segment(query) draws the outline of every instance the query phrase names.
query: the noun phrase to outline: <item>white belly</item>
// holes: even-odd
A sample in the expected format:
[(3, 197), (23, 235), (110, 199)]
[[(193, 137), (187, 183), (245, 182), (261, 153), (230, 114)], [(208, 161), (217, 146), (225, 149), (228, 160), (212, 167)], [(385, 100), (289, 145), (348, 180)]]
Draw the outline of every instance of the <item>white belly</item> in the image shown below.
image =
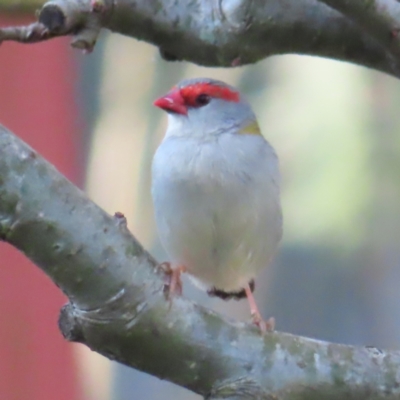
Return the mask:
[(274, 151), (260, 135), (234, 135), (226, 134), (218, 136), (214, 141), (202, 142), (193, 138), (171, 137), (165, 139), (158, 149), (153, 161), (153, 178), (152, 191), (158, 231), (162, 243), (173, 265), (184, 265), (189, 273), (208, 288), (213, 287), (226, 291), (235, 291), (243, 288), (271, 259), (281, 238), (282, 222), (279, 195), (279, 182), (278, 163)]

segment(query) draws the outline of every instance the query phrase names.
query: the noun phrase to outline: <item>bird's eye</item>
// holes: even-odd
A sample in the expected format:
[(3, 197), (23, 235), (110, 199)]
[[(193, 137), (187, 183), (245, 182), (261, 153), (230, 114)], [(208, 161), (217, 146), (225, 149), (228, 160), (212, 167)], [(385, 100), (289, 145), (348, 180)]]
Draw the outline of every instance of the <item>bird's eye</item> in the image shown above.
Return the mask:
[(205, 94), (201, 94), (197, 96), (195, 101), (197, 106), (199, 107), (207, 105), (210, 102), (211, 98), (209, 95)]

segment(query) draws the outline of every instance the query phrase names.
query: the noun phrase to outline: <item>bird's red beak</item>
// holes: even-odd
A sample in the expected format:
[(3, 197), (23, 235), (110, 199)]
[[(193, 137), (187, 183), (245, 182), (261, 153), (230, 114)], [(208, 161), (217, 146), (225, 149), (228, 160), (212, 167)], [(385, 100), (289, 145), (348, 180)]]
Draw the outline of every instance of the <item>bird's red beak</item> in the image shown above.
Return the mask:
[(187, 115), (187, 108), (184, 99), (181, 94), (179, 89), (174, 88), (164, 96), (161, 97), (154, 101), (154, 105), (168, 112), (171, 112), (183, 115)]

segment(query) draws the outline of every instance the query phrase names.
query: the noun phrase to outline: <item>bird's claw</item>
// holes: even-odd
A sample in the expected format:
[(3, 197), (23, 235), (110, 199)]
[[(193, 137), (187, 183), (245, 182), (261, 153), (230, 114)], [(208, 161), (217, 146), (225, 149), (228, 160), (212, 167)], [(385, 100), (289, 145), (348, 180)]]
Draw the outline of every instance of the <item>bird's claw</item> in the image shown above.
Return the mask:
[(90, 3), (91, 11), (95, 13), (104, 13), (106, 10), (106, 5), (104, 1), (105, 0), (91, 0)]
[(252, 316), (252, 323), (258, 327), (263, 335), (267, 333), (269, 333), (274, 332), (275, 328), (275, 317), (270, 317), (267, 321), (263, 320), (263, 319), (259, 313), (252, 313), (251, 318)]
[(167, 299), (171, 300), (173, 296), (182, 296), (182, 289), (181, 272), (185, 272), (183, 267), (172, 268), (170, 262), (164, 262), (160, 264), (159, 263), (158, 268), (162, 270), (164, 274), (164, 293)]

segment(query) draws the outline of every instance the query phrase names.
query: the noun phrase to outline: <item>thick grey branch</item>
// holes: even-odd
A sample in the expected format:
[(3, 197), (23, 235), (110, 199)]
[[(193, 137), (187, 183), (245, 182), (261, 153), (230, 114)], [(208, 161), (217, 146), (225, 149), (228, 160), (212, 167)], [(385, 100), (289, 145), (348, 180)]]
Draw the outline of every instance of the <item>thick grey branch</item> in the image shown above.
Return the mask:
[(378, 41), (385, 48), (389, 50), (396, 60), (400, 60), (400, 5), (398, 1), (394, 0), (340, 0), (318, 0), (321, 2), (333, 8), (344, 15), (348, 17)]
[(395, 399), (400, 398), (400, 353), (333, 344), (282, 333), (270, 333), (262, 337), (257, 329), (251, 325), (230, 321), (183, 298), (175, 298), (171, 304), (165, 300), (163, 275), (152, 258), (137, 242), (128, 230), (123, 215), (109, 216), (62, 176), (33, 150), (4, 128), (0, 126), (0, 237), (25, 253), (67, 294), (71, 303), (64, 308), (60, 317), (60, 328), (66, 338), (83, 343), (105, 356), (185, 387), (210, 399), (279, 399), (283, 400), (338, 399), (366, 400)]
[[(388, 50), (365, 32), (355, 23), (335, 10), (316, 0), (165, 0), (161, 1), (129, 0), (50, 0), (42, 9), (39, 20), (54, 35), (72, 34), (76, 37), (74, 42), (78, 47), (91, 50), (101, 27), (153, 43), (159, 47), (162, 55), (169, 60), (188, 60), (202, 65), (215, 66), (235, 66), (253, 63), (273, 54), (296, 53), (323, 56), (351, 62), (377, 69), (400, 77), (400, 60), (392, 56)], [(9, 35), (2, 40), (21, 40), (17, 32), (12, 39)], [(60, 13), (64, 16), (60, 25)]]

